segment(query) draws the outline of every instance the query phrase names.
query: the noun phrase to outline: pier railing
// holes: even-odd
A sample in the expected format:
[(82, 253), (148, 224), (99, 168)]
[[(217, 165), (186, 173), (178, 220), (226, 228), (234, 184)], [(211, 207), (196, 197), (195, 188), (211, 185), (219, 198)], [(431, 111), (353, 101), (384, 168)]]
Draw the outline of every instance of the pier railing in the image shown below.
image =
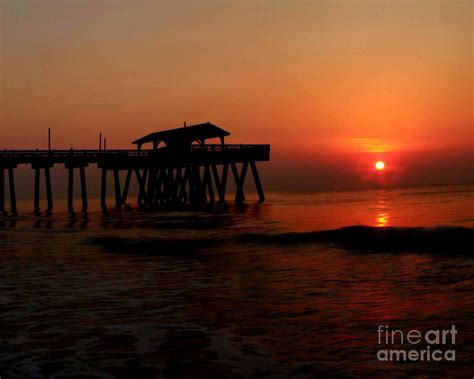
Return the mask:
[(212, 144), (208, 145), (191, 145), (191, 151), (205, 151), (209, 152), (220, 151), (253, 151), (251, 152), (260, 151), (270, 151), (270, 145), (248, 144)]
[[(139, 156), (140, 152), (136, 150), (75, 150), (72, 149), (68, 150), (0, 150), (0, 159), (4, 158), (7, 159), (18, 159), (22, 160), (27, 159), (39, 159), (37, 158), (45, 159), (49, 158), (56, 159), (65, 159), (73, 157), (78, 158), (100, 158), (106, 156), (113, 156), (130, 157)], [(140, 154), (143, 155), (143, 150)]]
[(128, 158), (154, 156), (165, 156), (195, 153), (236, 153), (262, 154), (265, 155), (270, 153), (270, 145), (229, 144), (224, 145), (218, 144), (211, 145), (191, 145), (189, 149), (181, 150), (177, 151), (169, 148), (162, 148), (154, 150), (149, 149), (145, 150), (127, 149), (105, 150), (77, 150), (73, 149), (65, 150), (0, 150), (0, 159), (16, 160), (20, 163), (26, 163), (38, 159), (50, 159), (57, 163), (61, 163), (69, 159), (74, 158), (85, 159), (92, 163), (96, 162), (104, 158)]

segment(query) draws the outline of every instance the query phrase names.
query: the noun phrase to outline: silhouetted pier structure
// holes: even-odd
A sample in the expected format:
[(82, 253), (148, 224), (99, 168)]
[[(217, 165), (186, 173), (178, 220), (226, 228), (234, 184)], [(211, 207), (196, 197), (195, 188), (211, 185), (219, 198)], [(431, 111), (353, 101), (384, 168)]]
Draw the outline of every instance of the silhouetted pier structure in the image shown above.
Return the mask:
[[(244, 186), (249, 166), (252, 174), (260, 201), (266, 200), (256, 165), (257, 161), (270, 161), (270, 145), (225, 144), (223, 139), (231, 133), (209, 123), (152, 133), (133, 142), (138, 146), (136, 150), (37, 150), (8, 150), (0, 151), (0, 213), (5, 211), (6, 173), (8, 176), (11, 211), (15, 214), (17, 210), (15, 189), (14, 170), (20, 165), (30, 165), (34, 172), (34, 209), (37, 213), (40, 209), (40, 175), (44, 173), (46, 191), (47, 211), (53, 210), (53, 198), (50, 169), (56, 165), (63, 165), (68, 171), (68, 209), (73, 210), (75, 172), (79, 171), (82, 206), (84, 210), (88, 208), (88, 201), (85, 168), (95, 163), (101, 171), (101, 206), (106, 208), (107, 180), (108, 172), (113, 172), (113, 185), (115, 197), (115, 206), (120, 207), (126, 203), (132, 178), (135, 178), (138, 188), (137, 204), (146, 206), (214, 203), (216, 201), (225, 202), (229, 167), (236, 186), (235, 202), (242, 203), (245, 199)], [(219, 138), (221, 144), (206, 144), (207, 139)], [(125, 180), (122, 187), (119, 172), (126, 171)], [(152, 143), (152, 149), (142, 149), (143, 145)]]

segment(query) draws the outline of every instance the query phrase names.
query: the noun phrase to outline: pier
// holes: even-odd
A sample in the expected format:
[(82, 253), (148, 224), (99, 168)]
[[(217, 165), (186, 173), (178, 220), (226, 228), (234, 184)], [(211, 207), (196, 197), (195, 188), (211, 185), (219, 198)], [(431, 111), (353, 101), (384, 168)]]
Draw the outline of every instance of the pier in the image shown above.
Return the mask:
[[(127, 202), (130, 185), (134, 182), (139, 190), (136, 202), (140, 205), (151, 207), (162, 205), (177, 206), (185, 204), (200, 204), (226, 201), (226, 191), (229, 174), (233, 178), (236, 190), (234, 200), (238, 203), (245, 201), (245, 181), (250, 168), (260, 202), (265, 200), (264, 191), (258, 172), (256, 162), (270, 160), (270, 145), (225, 144), (224, 139), (230, 133), (210, 123), (196, 125), (156, 132), (135, 140), (136, 149), (118, 150), (110, 150), (102, 149), (102, 137), (99, 150), (0, 150), (0, 212), (6, 212), (5, 202), (8, 176), (8, 188), (11, 213), (17, 213), (15, 186), (15, 169), (20, 165), (29, 165), (34, 172), (34, 198), (33, 203), (35, 212), (40, 212), (40, 176), (44, 176), (47, 211), (53, 211), (53, 195), (51, 179), (51, 168), (57, 165), (63, 165), (68, 172), (67, 194), (67, 203), (70, 211), (74, 210), (74, 181), (77, 176), (80, 182), (80, 198), (83, 211), (87, 209), (88, 201), (85, 168), (94, 164), (101, 171), (100, 192), (100, 203), (103, 208), (107, 208), (106, 199), (109, 171), (113, 174), (113, 185), (115, 205), (118, 209)], [(219, 144), (208, 144), (207, 139), (219, 138)], [(121, 183), (120, 172), (125, 172), (125, 182)], [(145, 144), (151, 144), (151, 149), (142, 149)]]

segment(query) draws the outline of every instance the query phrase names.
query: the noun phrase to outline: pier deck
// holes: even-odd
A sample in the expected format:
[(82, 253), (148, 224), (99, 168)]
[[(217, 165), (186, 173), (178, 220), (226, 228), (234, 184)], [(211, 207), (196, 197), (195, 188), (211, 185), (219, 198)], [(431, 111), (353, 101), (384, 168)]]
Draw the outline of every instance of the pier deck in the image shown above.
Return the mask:
[(0, 150), (0, 167), (15, 167), (19, 164), (64, 164), (73, 163), (98, 164), (100, 168), (104, 165), (117, 166), (131, 164), (138, 165), (142, 168), (153, 166), (178, 166), (189, 162), (201, 164), (208, 162), (213, 162), (220, 164), (232, 161), (239, 163), (247, 161), (269, 161), (270, 145), (213, 144), (211, 145), (193, 145), (188, 149), (177, 152), (166, 148), (143, 150), (131, 149), (107, 150)]

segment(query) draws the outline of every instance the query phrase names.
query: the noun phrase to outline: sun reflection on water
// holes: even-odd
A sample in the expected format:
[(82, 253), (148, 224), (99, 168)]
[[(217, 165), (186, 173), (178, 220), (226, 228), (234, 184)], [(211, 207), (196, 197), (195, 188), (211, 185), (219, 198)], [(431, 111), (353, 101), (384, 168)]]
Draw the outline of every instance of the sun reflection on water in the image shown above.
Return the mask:
[(389, 215), (386, 211), (385, 213), (378, 213), (376, 218), (376, 222), (377, 222), (376, 226), (381, 227), (387, 226), (389, 221)]
[(376, 202), (376, 206), (375, 223), (377, 227), (383, 227), (388, 226), (389, 222), (390, 216), (388, 209), (389, 207), (387, 198), (385, 192), (383, 192), (378, 195)]

